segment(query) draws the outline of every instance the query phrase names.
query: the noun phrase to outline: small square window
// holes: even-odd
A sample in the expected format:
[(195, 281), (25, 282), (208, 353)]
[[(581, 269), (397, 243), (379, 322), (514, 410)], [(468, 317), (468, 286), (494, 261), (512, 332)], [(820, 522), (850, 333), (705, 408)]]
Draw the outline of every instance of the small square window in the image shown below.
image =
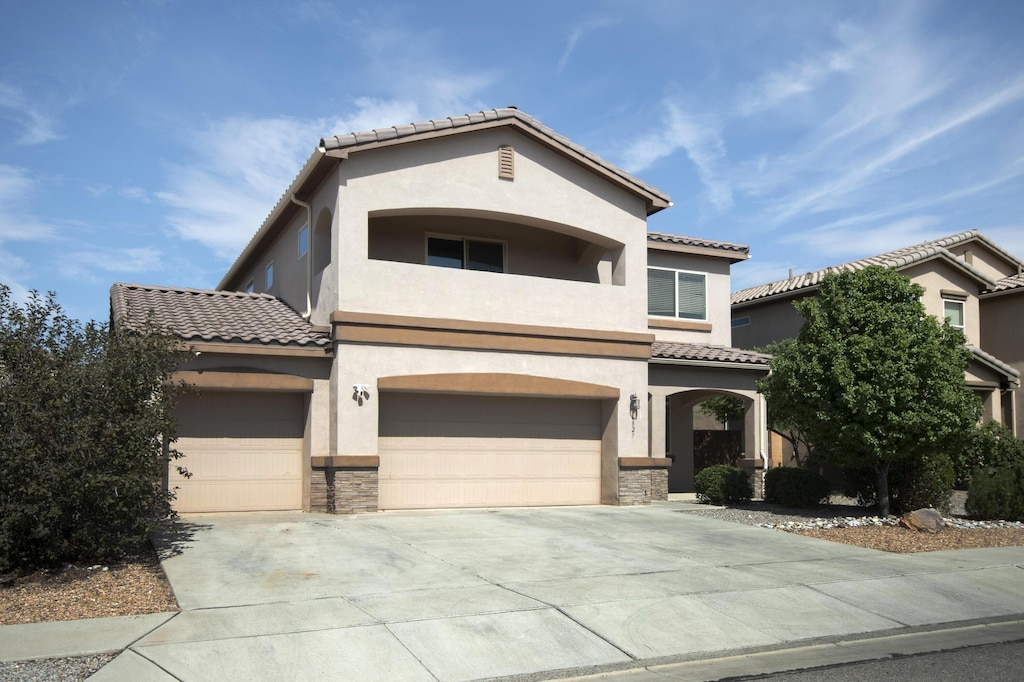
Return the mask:
[(945, 319), (949, 321), (950, 325), (955, 328), (963, 331), (965, 326), (964, 321), (964, 301), (948, 300), (943, 300), (943, 314)]
[(273, 261), (266, 266), (265, 290), (269, 290), (273, 285), (274, 280)]
[(301, 258), (308, 253), (309, 243), (309, 235), (308, 226), (304, 225), (298, 232), (298, 258)]

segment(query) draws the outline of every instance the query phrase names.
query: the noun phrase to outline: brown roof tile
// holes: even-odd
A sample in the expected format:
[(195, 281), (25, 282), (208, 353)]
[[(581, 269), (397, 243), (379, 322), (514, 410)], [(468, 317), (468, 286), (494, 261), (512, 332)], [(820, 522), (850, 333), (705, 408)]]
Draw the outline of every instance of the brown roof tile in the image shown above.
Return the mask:
[(675, 343), (656, 341), (652, 345), (652, 360), (665, 359), (715, 363), (727, 363), (746, 366), (757, 366), (767, 368), (771, 359), (771, 355), (729, 347), (702, 344)]
[(236, 343), (269, 346), (285, 346), (328, 349), (330, 345), (329, 335), (314, 330), (311, 324), (278, 298), (265, 294), (149, 286), (117, 283), (110, 290), (112, 318), (115, 325), (139, 326), (151, 313), (153, 322), (187, 341)]
[(745, 245), (701, 238), (655, 232), (647, 232), (648, 241), (659, 243), (679, 244), (679, 245), (722, 250), (745, 255), (749, 255), (749, 247)]
[(955, 257), (947, 248), (960, 243), (972, 240), (980, 241), (994, 251), (1016, 263), (1016, 259), (993, 243), (975, 229), (964, 232), (906, 247), (889, 252), (799, 275), (789, 279), (779, 280), (751, 287), (735, 292), (731, 296), (731, 303), (735, 305), (769, 297), (798, 291), (819, 285), (826, 275), (833, 271), (859, 270), (874, 265), (897, 269), (937, 256), (941, 256), (956, 261), (957, 265), (969, 272), (982, 282), (994, 283), (990, 277), (971, 265)]
[(1024, 275), (1019, 274), (1004, 278), (998, 281), (983, 293), (1005, 292), (1017, 289), (1024, 289)]

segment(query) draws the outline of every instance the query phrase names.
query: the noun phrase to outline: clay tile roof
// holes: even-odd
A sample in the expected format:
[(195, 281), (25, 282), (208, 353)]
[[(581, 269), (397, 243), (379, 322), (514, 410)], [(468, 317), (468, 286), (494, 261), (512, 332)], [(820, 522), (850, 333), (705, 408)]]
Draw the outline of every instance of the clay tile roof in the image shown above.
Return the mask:
[(971, 265), (955, 257), (946, 248), (970, 240), (977, 240), (1001, 254), (1007, 255), (1011, 260), (1015, 260), (974, 229), (939, 239), (929, 241), (858, 260), (796, 276), (790, 279), (779, 280), (747, 288), (733, 293), (730, 300), (733, 305), (793, 292), (819, 285), (826, 275), (831, 271), (859, 270), (874, 265), (897, 269), (938, 256), (944, 256), (956, 262), (958, 266), (968, 271), (982, 282), (994, 282), (990, 277)]
[(691, 361), (697, 363), (726, 363), (744, 366), (755, 366), (767, 369), (771, 359), (771, 355), (729, 347), (703, 344), (675, 343), (656, 341), (652, 344), (652, 360), (663, 359)]
[(975, 357), (978, 360), (1001, 372), (1005, 375), (1014, 383), (1019, 383), (1020, 373), (1019, 371), (1001, 360), (977, 347), (969, 344), (967, 347)]
[(998, 281), (983, 293), (1003, 292), (1018, 289), (1024, 290), (1024, 275), (1020, 274), (1016, 274), (1005, 278)]
[(487, 110), (470, 114), (367, 131), (326, 137), (320, 140), (320, 149), (327, 151), (355, 148), (365, 144), (379, 141), (406, 138), (439, 130), (460, 128), (506, 120), (519, 123), (555, 144), (582, 156), (617, 176), (626, 183), (660, 199), (669, 205), (669, 196), (560, 135), (527, 114), (515, 108), (508, 107)]
[(722, 250), (745, 255), (749, 255), (749, 247), (745, 245), (693, 237), (654, 232), (647, 232), (648, 241), (659, 243), (679, 244), (679, 245)]
[(112, 319), (115, 325), (127, 324), (129, 328), (142, 324), (150, 314), (154, 323), (187, 341), (236, 343), (269, 346), (285, 346), (329, 349), (331, 340), (327, 334), (316, 331), (310, 323), (279, 299), (270, 295), (227, 291), (148, 286), (117, 283), (110, 290)]

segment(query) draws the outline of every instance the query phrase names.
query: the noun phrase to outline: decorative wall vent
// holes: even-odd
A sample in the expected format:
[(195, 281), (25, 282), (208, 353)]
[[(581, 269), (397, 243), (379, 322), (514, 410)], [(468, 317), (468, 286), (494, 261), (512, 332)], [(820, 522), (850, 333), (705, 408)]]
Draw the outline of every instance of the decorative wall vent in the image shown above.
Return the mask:
[(498, 150), (498, 175), (499, 179), (514, 180), (514, 150), (512, 146), (506, 145), (501, 145)]

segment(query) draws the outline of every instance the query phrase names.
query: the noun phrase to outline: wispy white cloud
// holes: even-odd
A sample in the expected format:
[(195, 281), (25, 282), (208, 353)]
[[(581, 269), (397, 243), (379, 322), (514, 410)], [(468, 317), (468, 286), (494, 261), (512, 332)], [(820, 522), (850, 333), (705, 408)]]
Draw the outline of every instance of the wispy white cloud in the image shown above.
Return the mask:
[(915, 244), (942, 236), (947, 230), (943, 227), (944, 223), (942, 217), (931, 215), (921, 215), (907, 218), (867, 228), (859, 228), (856, 232), (856, 238), (852, 240), (849, 230), (840, 228), (820, 228), (789, 235), (781, 239), (783, 244), (799, 244), (803, 248), (814, 253), (819, 257), (846, 261), (859, 259)]
[(566, 41), (566, 44), (556, 69), (558, 73), (562, 72), (568, 63), (571, 56), (577, 44), (583, 36), (594, 31), (616, 24), (618, 22), (608, 17), (592, 17), (573, 27)]
[(162, 270), (161, 252), (157, 248), (147, 247), (108, 248), (92, 246), (87, 248), (62, 250), (56, 256), (55, 260), (63, 276), (95, 282), (106, 282), (111, 274), (120, 277), (127, 275), (147, 275)]
[(49, 239), (55, 234), (54, 226), (31, 213), (28, 209), (37, 191), (37, 182), (27, 170), (12, 166), (0, 164), (0, 241), (35, 241)]
[(704, 188), (703, 197), (714, 211), (719, 212), (729, 209), (733, 205), (732, 191), (728, 183), (721, 174), (719, 167), (726, 154), (726, 148), (719, 128), (713, 124), (705, 123), (683, 112), (677, 104), (670, 101), (665, 102), (660, 129), (649, 133), (633, 142), (622, 155), (622, 166), (630, 172), (640, 172), (650, 167), (659, 160), (669, 156), (680, 150), (684, 150), (695, 168)]
[(40, 144), (62, 138), (59, 132), (59, 121), (52, 115), (26, 97), (21, 88), (4, 83), (0, 83), (0, 113), (13, 120), (21, 127), (21, 134), (14, 139), (18, 144), (27, 145), (33, 145)]

